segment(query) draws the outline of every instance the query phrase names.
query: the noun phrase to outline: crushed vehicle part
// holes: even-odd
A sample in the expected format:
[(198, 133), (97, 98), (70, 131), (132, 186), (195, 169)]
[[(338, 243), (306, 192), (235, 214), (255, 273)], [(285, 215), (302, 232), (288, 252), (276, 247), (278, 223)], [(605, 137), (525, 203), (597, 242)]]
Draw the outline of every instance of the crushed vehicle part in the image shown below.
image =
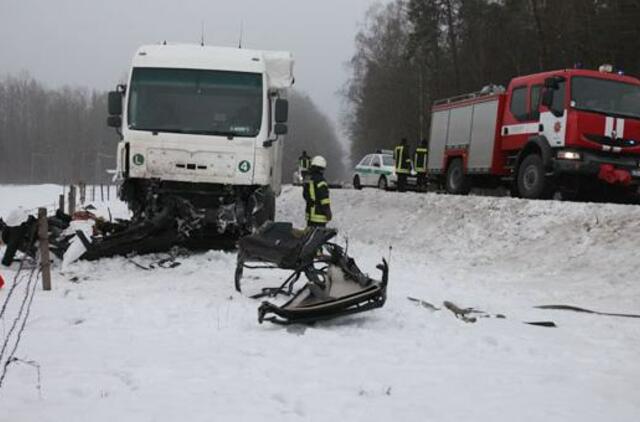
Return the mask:
[[(265, 289), (253, 298), (282, 294), (294, 296), (280, 307), (265, 300), (258, 309), (258, 319), (260, 323), (264, 321), (285, 325), (297, 323), (311, 323), (366, 311), (381, 307), (385, 304), (389, 268), (385, 260), (376, 267), (383, 272), (380, 281), (370, 278), (360, 270), (353, 259), (348, 256), (342, 247), (328, 241), (337, 234), (336, 230), (325, 228), (310, 228), (305, 231), (295, 230), (290, 223), (267, 223), (256, 234), (242, 238), (239, 242), (238, 258), (235, 275), (236, 290), (241, 291), (241, 280), (244, 269), (273, 268), (292, 270), (291, 274), (280, 287)], [(293, 285), (303, 274), (309, 282), (293, 295)]]
[[(27, 215), (26, 220), (18, 224), (18, 222), (13, 222), (14, 225), (9, 225), (0, 219), (0, 232), (2, 237), (2, 241), (6, 244), (6, 249), (1, 262), (5, 266), (9, 266), (14, 262), (16, 253), (19, 251), (34, 259), (37, 252), (37, 218), (32, 215)], [(49, 230), (49, 238), (50, 250), (56, 257), (61, 258), (66, 250), (73, 235), (65, 235), (64, 232), (69, 226), (71, 221), (70, 217), (61, 211), (57, 211), (55, 215), (47, 218)]]
[[(490, 314), (484, 311), (470, 307), (466, 308), (462, 308), (450, 301), (444, 301), (443, 304), (444, 309), (446, 309), (452, 312), (456, 318), (468, 323), (474, 323), (478, 321), (478, 318), (485, 318), (506, 319), (505, 314)], [(408, 297), (406, 298), (420, 306), (433, 312), (439, 311), (443, 308), (439, 308), (428, 302), (414, 297)], [(543, 327), (557, 327), (554, 321), (523, 321), (524, 324)]]
[(563, 310), (576, 312), (583, 313), (605, 316), (621, 317), (632, 318), (640, 318), (639, 314), (614, 313), (602, 312), (579, 307), (570, 305), (543, 305), (534, 307), (538, 309), (555, 310)]

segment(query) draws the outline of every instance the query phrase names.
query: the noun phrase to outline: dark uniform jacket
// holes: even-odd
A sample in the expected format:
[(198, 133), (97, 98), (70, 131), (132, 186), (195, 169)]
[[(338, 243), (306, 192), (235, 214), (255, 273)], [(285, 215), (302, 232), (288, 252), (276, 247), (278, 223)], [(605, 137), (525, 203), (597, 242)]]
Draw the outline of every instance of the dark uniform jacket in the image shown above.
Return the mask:
[(321, 173), (312, 171), (309, 178), (305, 181), (303, 189), (303, 196), (306, 202), (306, 217), (308, 224), (326, 224), (331, 220), (332, 216), (330, 205), (331, 204), (328, 185)]

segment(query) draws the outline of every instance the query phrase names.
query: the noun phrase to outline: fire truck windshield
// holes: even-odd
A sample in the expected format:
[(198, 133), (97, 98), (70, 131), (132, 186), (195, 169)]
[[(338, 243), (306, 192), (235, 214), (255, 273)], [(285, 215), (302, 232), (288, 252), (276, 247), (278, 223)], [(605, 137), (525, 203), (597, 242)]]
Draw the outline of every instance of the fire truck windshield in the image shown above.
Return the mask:
[(572, 78), (572, 106), (576, 109), (601, 113), (613, 116), (627, 117), (640, 119), (640, 85), (635, 85), (628, 83), (590, 77), (577, 76)]
[(247, 137), (254, 137), (259, 133), (262, 120), (263, 87), (262, 74), (220, 71), (181, 69), (147, 68), (134, 68), (130, 88), (128, 108), (128, 124), (130, 129), (151, 131)]

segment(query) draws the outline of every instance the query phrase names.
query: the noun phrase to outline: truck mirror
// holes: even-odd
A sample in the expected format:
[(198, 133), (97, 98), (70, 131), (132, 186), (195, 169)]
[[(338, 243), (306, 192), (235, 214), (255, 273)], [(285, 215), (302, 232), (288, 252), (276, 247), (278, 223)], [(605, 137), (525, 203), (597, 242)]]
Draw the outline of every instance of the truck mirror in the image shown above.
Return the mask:
[(552, 106), (553, 102), (554, 94), (554, 90), (550, 88), (546, 88), (544, 92), (542, 97), (541, 104), (548, 108)]
[(550, 77), (545, 79), (544, 84), (545, 88), (547, 88), (547, 90), (557, 89), (558, 88), (556, 80), (554, 77)]
[(107, 117), (107, 126), (116, 128), (120, 128), (122, 124), (122, 120), (121, 116), (117, 115), (112, 115)]
[(118, 91), (112, 91), (108, 93), (108, 112), (110, 116), (118, 116), (122, 115), (122, 93)]
[(288, 131), (288, 128), (286, 124), (282, 123), (276, 123), (274, 127), (274, 133), (277, 135), (286, 135)]
[(288, 101), (284, 99), (277, 99), (275, 105), (275, 123), (286, 123), (288, 119)]
[(565, 77), (561, 76), (551, 76), (553, 77), (546, 78), (544, 82), (545, 89), (546, 88), (556, 90), (559, 88), (560, 83), (565, 81), (566, 79)]

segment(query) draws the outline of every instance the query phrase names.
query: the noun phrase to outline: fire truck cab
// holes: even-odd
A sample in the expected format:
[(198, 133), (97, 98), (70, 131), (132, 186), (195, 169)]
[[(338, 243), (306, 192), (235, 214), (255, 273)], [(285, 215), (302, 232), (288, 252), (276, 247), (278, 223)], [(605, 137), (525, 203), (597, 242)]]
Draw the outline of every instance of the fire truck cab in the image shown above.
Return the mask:
[(579, 69), (560, 70), (513, 78), (506, 90), (492, 89), (436, 102), (433, 108), (430, 143), (429, 174), (440, 179), (449, 193), (466, 194), (472, 187), (505, 184), (515, 195), (527, 198), (545, 198), (557, 191), (569, 193), (604, 185), (614, 185), (624, 192), (636, 193), (640, 182), (640, 80), (614, 72), (612, 67), (604, 66), (598, 71)]

